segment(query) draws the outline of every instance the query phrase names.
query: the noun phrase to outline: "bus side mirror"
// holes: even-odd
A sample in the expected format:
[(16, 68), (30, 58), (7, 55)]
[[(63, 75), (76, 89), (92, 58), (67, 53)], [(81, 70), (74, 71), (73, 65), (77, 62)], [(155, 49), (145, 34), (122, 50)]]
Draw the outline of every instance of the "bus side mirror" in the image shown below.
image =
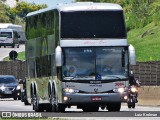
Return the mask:
[(56, 65), (57, 67), (61, 67), (62, 65), (62, 50), (60, 46), (57, 46), (55, 50), (55, 59)]
[(130, 65), (136, 65), (136, 57), (135, 48), (131, 45), (129, 45), (129, 55)]

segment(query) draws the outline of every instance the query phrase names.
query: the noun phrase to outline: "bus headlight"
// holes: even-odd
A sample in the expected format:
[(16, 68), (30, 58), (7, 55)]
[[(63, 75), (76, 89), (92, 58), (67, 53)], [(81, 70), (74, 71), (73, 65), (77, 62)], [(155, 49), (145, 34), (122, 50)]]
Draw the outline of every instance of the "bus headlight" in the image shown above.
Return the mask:
[(120, 93), (122, 93), (126, 90), (123, 88), (118, 88), (118, 92)]
[(75, 90), (70, 88), (66, 88), (63, 90), (67, 93), (77, 93), (78, 91), (79, 90)]
[(126, 92), (127, 88), (125, 87), (126, 88), (122, 87), (120, 88), (116, 88), (112, 91), (121, 93)]
[(131, 90), (134, 94), (137, 90), (135, 87), (132, 87)]

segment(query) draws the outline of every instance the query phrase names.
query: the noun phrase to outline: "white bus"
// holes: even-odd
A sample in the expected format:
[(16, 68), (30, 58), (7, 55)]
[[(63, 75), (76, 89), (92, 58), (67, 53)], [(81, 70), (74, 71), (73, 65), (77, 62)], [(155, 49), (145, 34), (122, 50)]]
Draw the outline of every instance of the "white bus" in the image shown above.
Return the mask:
[(130, 64), (135, 64), (135, 52), (134, 47), (128, 44), (124, 15), (122, 7), (116, 4), (106, 3), (97, 3), (84, 2), (80, 3), (74, 3), (59, 5), (54, 8), (49, 8), (30, 13), (26, 17), (26, 35), (27, 37), (26, 48), (27, 74), (25, 87), (23, 94), (23, 100), (25, 104), (33, 104), (33, 109), (36, 111), (43, 111), (64, 112), (66, 107), (75, 106), (84, 110), (84, 112), (91, 111), (98, 111), (100, 107), (105, 108), (109, 111), (120, 111), (121, 103), (127, 101), (127, 89), (129, 85), (129, 78)]

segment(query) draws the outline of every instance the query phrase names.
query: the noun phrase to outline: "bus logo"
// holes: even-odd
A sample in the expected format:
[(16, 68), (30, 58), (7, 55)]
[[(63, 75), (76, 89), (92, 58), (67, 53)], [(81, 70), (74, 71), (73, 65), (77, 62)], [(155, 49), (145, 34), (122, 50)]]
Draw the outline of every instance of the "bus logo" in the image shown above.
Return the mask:
[(95, 88), (94, 91), (96, 94), (98, 92), (98, 88)]

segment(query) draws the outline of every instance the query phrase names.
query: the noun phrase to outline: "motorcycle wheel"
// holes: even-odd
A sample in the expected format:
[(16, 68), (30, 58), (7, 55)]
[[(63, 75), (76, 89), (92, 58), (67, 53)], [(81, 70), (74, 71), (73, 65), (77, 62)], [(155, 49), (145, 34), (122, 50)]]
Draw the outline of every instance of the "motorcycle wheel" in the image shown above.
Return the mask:
[(135, 108), (135, 102), (132, 103), (132, 108)]
[(128, 103), (128, 108), (131, 108), (133, 106), (129, 104)]

